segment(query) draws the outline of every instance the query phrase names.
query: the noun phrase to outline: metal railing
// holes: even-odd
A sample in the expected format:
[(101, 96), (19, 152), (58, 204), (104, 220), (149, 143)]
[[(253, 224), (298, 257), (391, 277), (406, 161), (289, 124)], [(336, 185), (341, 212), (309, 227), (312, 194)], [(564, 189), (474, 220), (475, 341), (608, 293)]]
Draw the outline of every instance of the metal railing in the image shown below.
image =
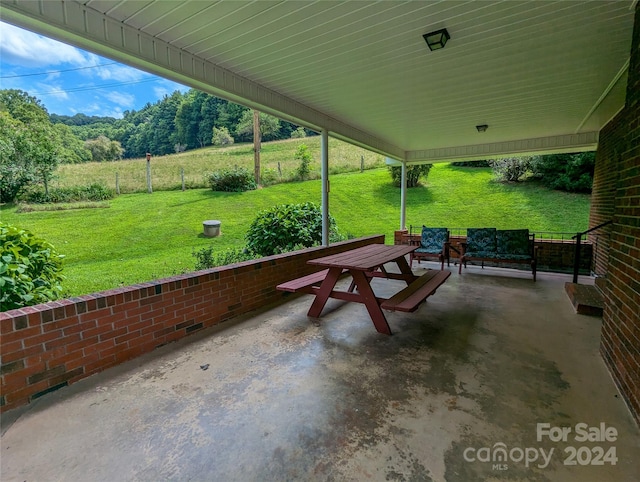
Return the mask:
[(582, 235), (583, 236), (599, 229), (612, 223), (614, 221), (610, 220), (589, 229), (583, 232), (579, 232), (571, 238), (575, 240), (575, 249), (574, 262), (573, 279), (573, 283), (578, 283), (578, 276), (580, 260), (580, 248), (582, 239)]

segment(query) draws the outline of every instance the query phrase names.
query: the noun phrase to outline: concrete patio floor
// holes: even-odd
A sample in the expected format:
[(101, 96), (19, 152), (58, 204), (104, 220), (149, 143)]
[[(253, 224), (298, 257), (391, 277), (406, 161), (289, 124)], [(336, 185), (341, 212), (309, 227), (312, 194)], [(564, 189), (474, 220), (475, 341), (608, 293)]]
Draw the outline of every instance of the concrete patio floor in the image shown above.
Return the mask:
[[(452, 276), (416, 313), (387, 313), (393, 336), (377, 334), (363, 306), (330, 299), (320, 320), (309, 320), (305, 314), (313, 298), (305, 295), (159, 349), (147, 355), (38, 399), (27, 407), (8, 412), (2, 417), (1, 481), (285, 481), (289, 480), (382, 481), (640, 481), (640, 433), (598, 354), (601, 319), (575, 314), (563, 287), (569, 276), (540, 273), (536, 284), (527, 273), (470, 266), (460, 277), (451, 265)], [(402, 282), (375, 279), (373, 285), (378, 295), (388, 296), (402, 287)], [(565, 440), (551, 439), (561, 427), (571, 428)], [(600, 441), (580, 440), (584, 431)], [(601, 424), (610, 427), (602, 439)]]

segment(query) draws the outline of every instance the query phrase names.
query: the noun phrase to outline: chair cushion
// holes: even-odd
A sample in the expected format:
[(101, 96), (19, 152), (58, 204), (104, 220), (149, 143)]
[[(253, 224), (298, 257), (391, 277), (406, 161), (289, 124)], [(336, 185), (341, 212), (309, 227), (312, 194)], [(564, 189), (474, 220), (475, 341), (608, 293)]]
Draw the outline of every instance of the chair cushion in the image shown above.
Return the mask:
[(480, 257), (480, 256), (487, 257), (495, 256), (496, 252), (496, 228), (468, 228), (467, 231), (466, 247), (465, 254), (469, 256)]
[[(498, 230), (496, 235), (497, 251), (499, 257), (512, 257), (517, 256), (525, 258), (530, 257), (531, 251), (530, 246), (529, 233), (528, 229), (518, 229), (516, 230)], [(517, 260), (521, 258), (513, 258)]]
[(415, 251), (422, 253), (431, 253), (435, 254), (443, 252), (444, 243), (448, 241), (448, 232), (447, 228), (430, 228), (423, 226), (422, 231), (420, 247)]

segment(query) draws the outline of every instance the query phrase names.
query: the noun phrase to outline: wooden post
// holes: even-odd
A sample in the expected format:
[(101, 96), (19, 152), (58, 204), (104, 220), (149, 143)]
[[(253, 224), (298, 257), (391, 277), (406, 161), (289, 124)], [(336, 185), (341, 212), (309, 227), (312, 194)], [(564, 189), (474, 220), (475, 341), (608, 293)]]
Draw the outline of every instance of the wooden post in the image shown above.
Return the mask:
[(364, 172), (364, 157), (362, 154), (361, 156), (360, 169), (361, 173)]
[(256, 185), (260, 185), (260, 154), (261, 142), (260, 125), (259, 112), (254, 109), (253, 131), (254, 143), (254, 169), (255, 181)]
[(184, 168), (181, 168), (181, 177), (182, 187), (182, 191), (185, 191), (185, 183), (184, 172)]
[(119, 173), (120, 172), (116, 171), (115, 176), (116, 176), (115, 180), (116, 188), (116, 194), (119, 195), (120, 195), (119, 177)]
[(147, 188), (147, 192), (151, 194), (152, 192), (151, 174), (150, 167), (151, 154), (150, 153), (146, 153), (146, 162), (147, 160), (146, 168)]

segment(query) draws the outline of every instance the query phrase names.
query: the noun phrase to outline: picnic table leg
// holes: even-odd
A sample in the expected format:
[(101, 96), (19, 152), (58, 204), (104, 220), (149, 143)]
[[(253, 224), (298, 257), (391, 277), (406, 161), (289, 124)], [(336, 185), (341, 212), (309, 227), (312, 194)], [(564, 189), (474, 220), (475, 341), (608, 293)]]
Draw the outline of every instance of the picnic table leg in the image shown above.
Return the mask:
[(401, 272), (404, 275), (404, 279), (408, 285), (418, 278), (418, 276), (414, 275), (405, 257), (403, 256), (395, 260)]
[(354, 281), (357, 287), (357, 290), (361, 297), (368, 311), (374, 325), (377, 331), (384, 334), (391, 335), (391, 331), (385, 316), (370, 285), (369, 278), (361, 271), (352, 270), (351, 273)]
[(339, 278), (342, 273), (342, 269), (338, 268), (330, 268), (325, 278), (320, 286), (315, 298), (307, 314), (308, 316), (316, 318), (320, 317), (320, 315), (329, 297)]

